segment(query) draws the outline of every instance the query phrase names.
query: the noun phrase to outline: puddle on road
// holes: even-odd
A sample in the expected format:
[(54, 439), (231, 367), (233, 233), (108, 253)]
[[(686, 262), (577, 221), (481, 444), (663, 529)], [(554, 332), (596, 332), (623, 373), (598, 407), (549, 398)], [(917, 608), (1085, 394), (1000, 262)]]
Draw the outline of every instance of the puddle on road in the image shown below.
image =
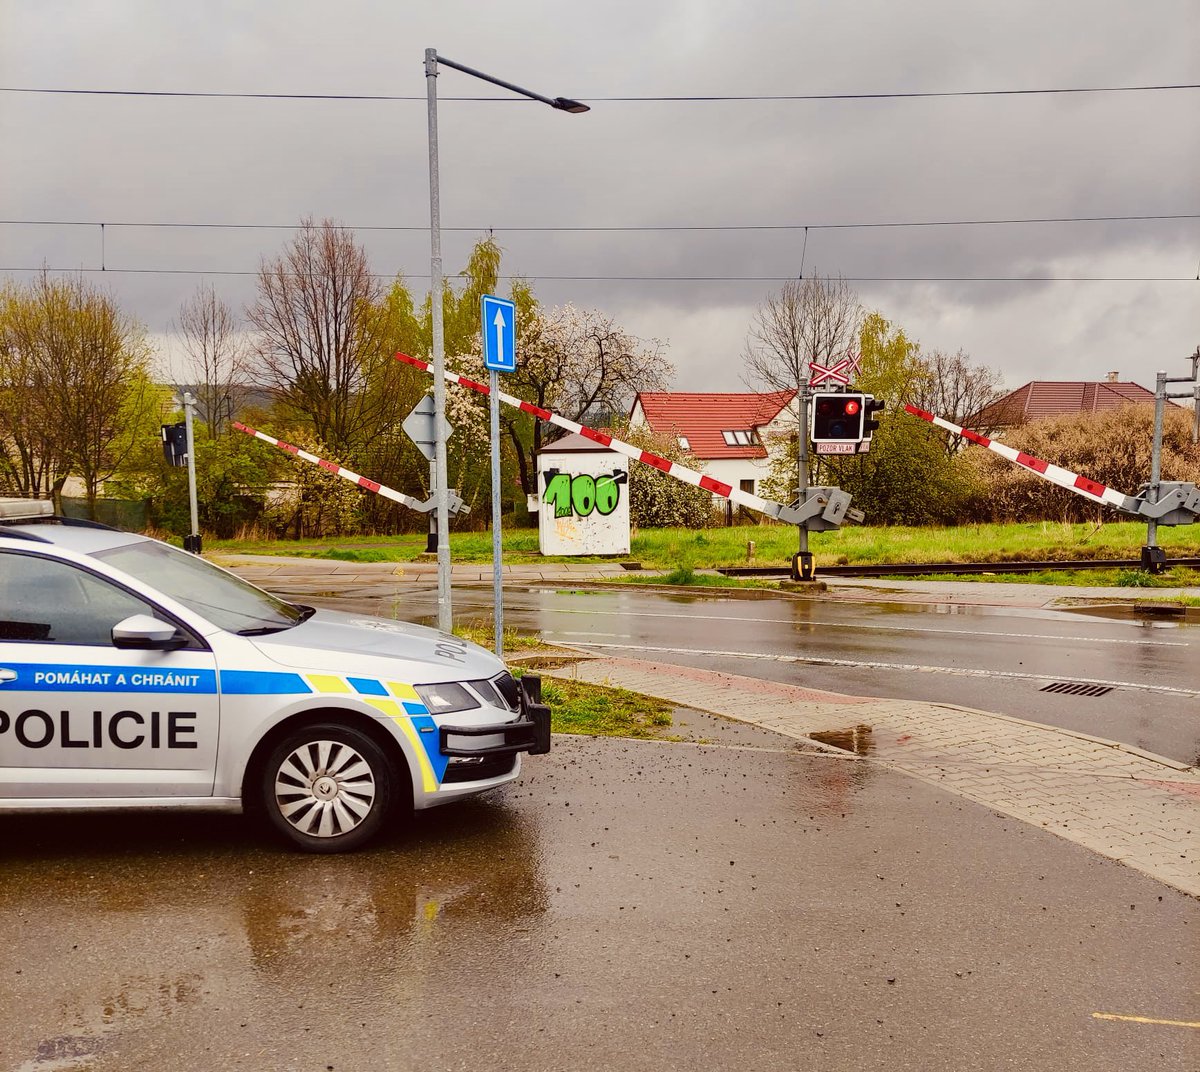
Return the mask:
[(1122, 603), (1123, 604), (1101, 604), (1060, 608), (1067, 613), (1134, 623), (1150, 628), (1175, 628), (1198, 620), (1191, 615), (1200, 614), (1198, 611), (1170, 604), (1148, 607)]

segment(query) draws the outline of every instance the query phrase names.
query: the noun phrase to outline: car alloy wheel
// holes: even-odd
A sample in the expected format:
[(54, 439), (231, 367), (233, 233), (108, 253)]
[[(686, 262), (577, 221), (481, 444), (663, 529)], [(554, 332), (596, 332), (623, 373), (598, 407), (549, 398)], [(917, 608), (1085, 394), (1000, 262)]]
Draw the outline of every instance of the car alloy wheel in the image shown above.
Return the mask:
[(391, 800), (392, 777), (389, 763), (378, 745), (363, 733), (348, 727), (317, 725), (291, 735), (278, 745), (268, 762), (263, 787), (264, 803), (274, 826), (294, 844), (312, 852), (335, 852), (356, 847), (372, 837), (384, 820)]

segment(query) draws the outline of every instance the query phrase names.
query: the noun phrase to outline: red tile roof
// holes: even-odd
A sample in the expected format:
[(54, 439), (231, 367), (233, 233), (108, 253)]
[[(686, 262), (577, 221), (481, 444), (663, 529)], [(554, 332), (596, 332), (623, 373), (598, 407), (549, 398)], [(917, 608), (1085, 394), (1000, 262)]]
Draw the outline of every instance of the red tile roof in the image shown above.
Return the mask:
[(767, 393), (720, 393), (646, 392), (638, 395), (647, 424), (656, 435), (687, 438), (690, 452), (699, 459), (765, 458), (768, 454), (761, 444), (742, 446), (725, 444), (722, 431), (754, 430), (771, 422), (794, 397), (795, 392), (786, 390)]
[(1031, 381), (968, 418), (967, 426), (1006, 427), (1041, 418), (1071, 413), (1092, 412), (1126, 405), (1154, 403), (1154, 393), (1135, 383), (1104, 381)]

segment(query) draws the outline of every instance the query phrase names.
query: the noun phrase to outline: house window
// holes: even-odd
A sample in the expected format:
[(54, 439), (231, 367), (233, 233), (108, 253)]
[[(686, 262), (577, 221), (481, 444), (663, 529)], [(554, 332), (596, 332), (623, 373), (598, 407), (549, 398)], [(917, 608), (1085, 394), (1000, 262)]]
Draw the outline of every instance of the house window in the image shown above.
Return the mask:
[(679, 436), (678, 439), (679, 446), (686, 451), (690, 451), (690, 444), (688, 438), (685, 436)]
[(723, 439), (726, 444), (731, 446), (735, 445), (748, 446), (754, 445), (756, 441), (753, 430), (727, 430), (722, 432)]
[(751, 494), (755, 494), (755, 483), (754, 479), (741, 479), (739, 483), (741, 491)]

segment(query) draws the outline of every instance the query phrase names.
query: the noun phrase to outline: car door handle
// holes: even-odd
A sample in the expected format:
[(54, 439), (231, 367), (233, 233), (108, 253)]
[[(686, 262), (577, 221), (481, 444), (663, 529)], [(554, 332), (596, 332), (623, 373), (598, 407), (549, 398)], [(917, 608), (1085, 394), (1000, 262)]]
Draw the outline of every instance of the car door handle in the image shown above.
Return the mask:
[(5, 668), (0, 668), (0, 684), (11, 682), (17, 679), (18, 673), (13, 670)]

